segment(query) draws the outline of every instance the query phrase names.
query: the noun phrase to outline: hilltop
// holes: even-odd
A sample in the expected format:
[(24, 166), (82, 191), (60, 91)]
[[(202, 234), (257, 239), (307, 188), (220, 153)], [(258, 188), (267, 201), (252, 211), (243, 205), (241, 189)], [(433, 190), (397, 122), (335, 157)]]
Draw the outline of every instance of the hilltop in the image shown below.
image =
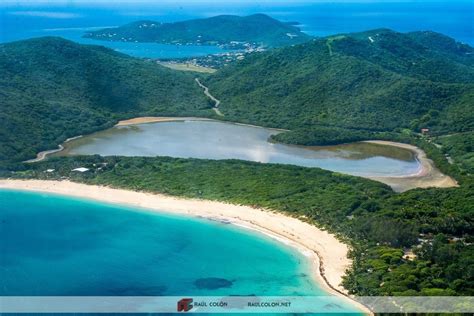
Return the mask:
[(220, 109), (228, 119), (269, 126), (292, 129), (294, 133), (278, 136), (284, 141), (307, 144), (325, 144), (317, 139), (318, 130), (313, 132), (316, 127), (351, 129), (345, 134), (353, 134), (353, 130), (373, 132), (390, 132), (403, 129), (419, 132), (421, 128), (428, 128), (435, 134), (469, 131), (474, 129), (474, 49), (443, 35), (431, 32), (400, 33), (383, 29), (361, 33), (347, 34), (318, 39), (299, 45), (251, 55), (244, 60), (222, 69), (206, 79), (205, 83), (216, 98), (222, 101)]
[(114, 28), (109, 28), (87, 33), (83, 36), (99, 40), (113, 41), (154, 42), (169, 44), (186, 44), (223, 45), (232, 48), (242, 48), (247, 44), (254, 46), (277, 47), (298, 44), (308, 41), (311, 37), (302, 32), (292, 23), (284, 23), (263, 14), (256, 14), (248, 16), (221, 15), (209, 18), (189, 20), (171, 23), (164, 23), (153, 21), (138, 21)]
[(133, 58), (103, 47), (81, 45), (59, 38), (47, 37), (4, 44), (0, 45), (0, 70), (2, 74), (0, 81), (1, 100), (0, 129), (0, 160), (22, 160), (33, 158), (38, 151), (54, 148), (67, 138), (110, 127), (120, 119), (143, 115), (209, 115), (207, 100), (200, 89), (195, 83), (192, 75), (171, 70), (156, 64)]
[[(320, 145), (371, 139), (393, 139), (392, 132), (402, 132), (405, 128), (418, 133), (421, 128), (428, 128), (433, 136), (474, 130), (474, 49), (443, 35), (431, 32), (399, 33), (384, 29), (347, 34), (312, 40), (302, 44), (249, 55), (246, 59), (224, 68), (212, 75), (202, 75), (201, 80), (221, 103), (219, 109), (225, 115), (223, 119), (289, 129), (293, 132), (277, 135), (276, 140), (290, 143)], [(124, 55), (103, 47), (80, 45), (63, 39), (48, 37), (4, 44), (0, 46), (0, 68), (3, 74), (0, 85), (3, 95), (0, 133), (4, 144), (0, 153), (0, 159), (26, 160), (41, 150), (53, 148), (67, 138), (109, 127), (119, 120), (135, 116), (172, 115), (211, 116), (210, 104), (194, 81), (194, 75), (173, 70)], [(17, 130), (14, 136), (8, 130)]]
[[(429, 32), (399, 33), (383, 29), (316, 39), (300, 45), (254, 54), (211, 75), (201, 75), (201, 80), (221, 102), (219, 108), (224, 114), (224, 119), (292, 129), (290, 133), (279, 134), (279, 141), (310, 144), (337, 143), (384, 136), (391, 139), (405, 135), (404, 142), (416, 141), (442, 171), (457, 178), (460, 187), (445, 189), (417, 189), (398, 194), (377, 182), (318, 169), (274, 164), (264, 164), (232, 160), (220, 161), (163, 157), (110, 157), (88, 156), (55, 158), (35, 164), (14, 163), (33, 157), (37, 151), (53, 148), (66, 138), (110, 127), (118, 120), (138, 116), (212, 116), (211, 106), (192, 75), (126, 56), (102, 47), (81, 45), (58, 38), (42, 38), (0, 45), (0, 106), (0, 159), (12, 163), (0, 173), (6, 177), (68, 180), (203, 199), (218, 200), (282, 211), (299, 217), (339, 235), (351, 244), (353, 264), (342, 284), (353, 295), (472, 295), (474, 287), (472, 267), (474, 262), (473, 226), (474, 184), (473, 179), (474, 103), (473, 48), (436, 33)], [(432, 135), (421, 137), (415, 134), (422, 127), (429, 128)], [(89, 173), (72, 172), (77, 166), (96, 171)]]

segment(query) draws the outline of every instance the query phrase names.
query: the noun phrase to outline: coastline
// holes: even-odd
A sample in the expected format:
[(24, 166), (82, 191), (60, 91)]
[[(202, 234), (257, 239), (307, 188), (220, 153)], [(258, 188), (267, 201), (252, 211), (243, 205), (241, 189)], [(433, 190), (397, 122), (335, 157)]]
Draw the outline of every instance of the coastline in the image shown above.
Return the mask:
[(131, 119), (119, 121), (115, 126), (127, 126), (134, 125), (151, 123), (168, 122), (172, 122), (195, 121), (207, 121), (238, 125), (241, 126), (246, 126), (256, 128), (266, 129), (278, 131), (282, 132), (286, 132), (290, 130), (285, 129), (266, 127), (255, 125), (249, 124), (230, 121), (227, 121), (209, 118), (201, 117), (137, 117)]
[(388, 184), (396, 192), (402, 192), (416, 188), (428, 188), (433, 187), (442, 188), (457, 187), (458, 185), (457, 181), (451, 177), (442, 173), (442, 172), (437, 169), (433, 161), (427, 157), (425, 152), (421, 149), (415, 146), (408, 144), (390, 141), (372, 140), (363, 142), (368, 143), (397, 147), (412, 151), (420, 164), (420, 168), (418, 172), (409, 176), (397, 177), (394, 176), (390, 177), (367, 177), (370, 179)]
[[(408, 144), (390, 141), (372, 140), (368, 140), (361, 143), (370, 143), (379, 145), (396, 147), (409, 150), (413, 153), (420, 164), (420, 168), (418, 172), (411, 175), (401, 176), (363, 176), (363, 177), (389, 185), (395, 192), (402, 192), (417, 188), (427, 188), (434, 187), (441, 188), (458, 187), (457, 181), (451, 177), (444, 174), (436, 168), (433, 161), (427, 157), (425, 152), (418, 147)], [(130, 119), (120, 121), (114, 126), (130, 126), (149, 123), (170, 122), (203, 121), (219, 122), (243, 126), (247, 126), (255, 128), (263, 128), (273, 130), (280, 132), (289, 131), (284, 129), (270, 128), (243, 123), (223, 121), (210, 118), (196, 117), (158, 117), (151, 116), (147, 117), (137, 117)], [(39, 152), (36, 158), (25, 161), (27, 163), (39, 162), (47, 159), (49, 155), (63, 151), (65, 148), (64, 144), (81, 137), (83, 135), (69, 138), (56, 149)]]
[(66, 148), (62, 145), (65, 144), (76, 139), (83, 137), (83, 135), (80, 135), (66, 139), (62, 144), (59, 144), (57, 149), (48, 150), (39, 152), (36, 158), (30, 159), (23, 162), (25, 163), (30, 163), (39, 162), (46, 159), (48, 155), (63, 151)]
[(327, 292), (346, 299), (365, 313), (372, 314), (365, 306), (353, 300), (344, 288), (340, 285), (342, 278), (352, 262), (347, 256), (349, 250), (348, 246), (340, 241), (333, 235), (299, 219), (276, 212), (272, 212), (250, 207), (206, 200), (180, 198), (158, 194), (125, 190), (93, 185), (89, 185), (67, 181), (29, 180), (22, 180), (0, 179), (0, 189), (9, 189), (50, 193), (94, 200), (111, 203), (143, 208), (160, 213), (168, 213), (228, 222), (234, 225), (262, 233), (298, 250), (311, 264), (312, 275), (315, 281)]
[(141, 124), (151, 123), (166, 122), (189, 121), (216, 121), (214, 120), (209, 118), (195, 117), (137, 117), (131, 119), (123, 120), (119, 121), (115, 126), (127, 126)]

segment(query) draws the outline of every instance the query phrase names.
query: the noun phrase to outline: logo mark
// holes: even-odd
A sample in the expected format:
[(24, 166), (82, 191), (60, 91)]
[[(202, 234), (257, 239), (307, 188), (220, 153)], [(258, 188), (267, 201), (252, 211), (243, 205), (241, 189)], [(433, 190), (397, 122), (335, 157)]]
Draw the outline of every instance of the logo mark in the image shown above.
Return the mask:
[(191, 298), (183, 298), (177, 302), (177, 311), (180, 312), (187, 312), (192, 309), (193, 305), (192, 306), (193, 299)]

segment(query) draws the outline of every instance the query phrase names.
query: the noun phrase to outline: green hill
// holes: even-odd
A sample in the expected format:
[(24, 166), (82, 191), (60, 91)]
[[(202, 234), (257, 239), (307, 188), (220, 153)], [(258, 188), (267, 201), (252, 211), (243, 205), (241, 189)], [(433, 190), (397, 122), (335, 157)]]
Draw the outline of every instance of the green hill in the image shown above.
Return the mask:
[(244, 60), (219, 71), (205, 80), (213, 95), (222, 101), (220, 109), (228, 119), (269, 126), (288, 128), (303, 136), (291, 141), (301, 143), (315, 143), (308, 134), (316, 127), (341, 128), (368, 131), (390, 131), (407, 128), (417, 131), (422, 128), (430, 128), (432, 133), (437, 134), (474, 130), (474, 49), (441, 35), (430, 32), (420, 32), (404, 34), (386, 30), (375, 30), (368, 32), (342, 35), (319, 39), (298, 46), (284, 48), (250, 56)]
[[(244, 60), (203, 78), (213, 95), (222, 101), (220, 107), (227, 120), (291, 129), (290, 133), (280, 134), (277, 139), (288, 143), (311, 144), (327, 144), (353, 141), (371, 138), (393, 138), (392, 132), (407, 128), (418, 132), (420, 128), (430, 128), (433, 136), (474, 130), (474, 49), (440, 34), (429, 32), (400, 33), (382, 29), (313, 40), (303, 44), (250, 55)], [(109, 127), (119, 119), (142, 115), (185, 115), (210, 116), (209, 104), (190, 74), (174, 71), (152, 63), (132, 58), (102, 47), (81, 45), (58, 38), (42, 38), (0, 45), (0, 68), (3, 75), (0, 79), (2, 110), (0, 114), (1, 159), (25, 160), (34, 156), (37, 151), (54, 148), (66, 138)]]
[(0, 70), (2, 74), (0, 78), (1, 103), (0, 122), (0, 160), (12, 159), (17, 161), (34, 157), (38, 151), (54, 148), (67, 138), (109, 127), (119, 119), (142, 115), (210, 115), (209, 106), (201, 90), (195, 83), (192, 76), (186, 73), (174, 71), (158, 65), (129, 57), (99, 46), (84, 46), (58, 38), (41, 38), (0, 45)]
[[(322, 226), (351, 243), (353, 264), (343, 283), (350, 293), (362, 295), (472, 295), (474, 286), (474, 248), (473, 237), (474, 183), (472, 175), (474, 168), (474, 114), (473, 59), (472, 48), (439, 34), (428, 32), (402, 34), (386, 30), (376, 30), (368, 32), (335, 36), (260, 54), (250, 54), (244, 60), (202, 79), (221, 103), (220, 108), (227, 120), (290, 128), (293, 132), (279, 134), (280, 140), (309, 144), (348, 141), (381, 136), (391, 139), (403, 136), (391, 132), (406, 128), (417, 131), (428, 126), (437, 137), (417, 139), (428, 155), (442, 171), (456, 177), (461, 187), (445, 189), (417, 189), (398, 194), (385, 185), (368, 180), (313, 168), (235, 161), (219, 161), (162, 157), (104, 157), (92, 156), (55, 158), (39, 163), (10, 165), (12, 171), (0, 168), (1, 175), (7, 177), (57, 179), (68, 178), (75, 181), (198, 198), (218, 200), (273, 209), (304, 217), (308, 222)], [(0, 45), (0, 160), (14, 162), (33, 157), (37, 151), (53, 148), (66, 138), (109, 127), (119, 119), (143, 115), (212, 115), (208, 102), (190, 74), (177, 72), (152, 63), (132, 58), (102, 47), (81, 45), (57, 38), (42, 38)], [(77, 173), (70, 170), (84, 166), (91, 169), (90, 173)], [(406, 257), (412, 250), (417, 257)]]
[(202, 19), (197, 19), (171, 23), (162, 23), (154, 21), (139, 21), (115, 28), (110, 28), (87, 33), (83, 36), (100, 40), (113, 41), (130, 41), (167, 43), (221, 45), (226, 45), (232, 42), (243, 42), (272, 47), (284, 46), (302, 43), (311, 39), (311, 37), (303, 33), (295, 26), (289, 23), (284, 23), (263, 14), (256, 14), (243, 17), (231, 15), (223, 15)]
[(370, 62), (401, 75), (438, 82), (455, 83), (474, 83), (474, 48), (464, 44), (458, 43), (453, 39), (435, 32), (415, 32), (404, 34), (384, 29), (346, 35), (346, 39), (333, 42), (333, 49), (338, 52)]

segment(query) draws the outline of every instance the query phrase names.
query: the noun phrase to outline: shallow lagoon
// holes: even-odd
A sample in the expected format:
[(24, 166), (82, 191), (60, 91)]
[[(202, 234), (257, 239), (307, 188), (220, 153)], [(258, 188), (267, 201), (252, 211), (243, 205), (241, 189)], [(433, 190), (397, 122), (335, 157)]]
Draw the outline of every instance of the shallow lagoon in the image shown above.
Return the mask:
[(66, 144), (66, 149), (58, 155), (85, 155), (98, 154), (104, 156), (116, 155), (129, 156), (167, 156), (183, 158), (222, 159), (237, 159), (269, 163), (291, 164), (308, 167), (316, 167), (348, 174), (368, 177), (381, 176), (407, 176), (417, 173), (421, 167), (419, 162), (410, 150), (367, 143), (358, 143), (334, 146), (317, 147), (292, 146), (268, 142), (269, 136), (282, 132), (277, 130), (215, 121), (176, 121), (123, 126), (119, 126), (84, 137), (75, 140)]

